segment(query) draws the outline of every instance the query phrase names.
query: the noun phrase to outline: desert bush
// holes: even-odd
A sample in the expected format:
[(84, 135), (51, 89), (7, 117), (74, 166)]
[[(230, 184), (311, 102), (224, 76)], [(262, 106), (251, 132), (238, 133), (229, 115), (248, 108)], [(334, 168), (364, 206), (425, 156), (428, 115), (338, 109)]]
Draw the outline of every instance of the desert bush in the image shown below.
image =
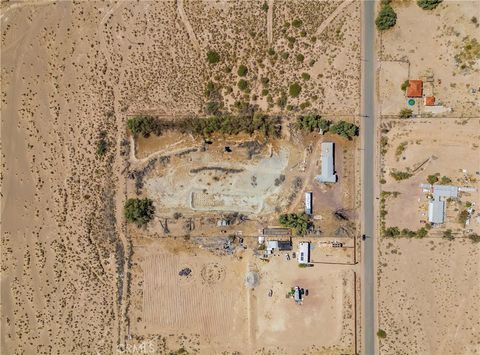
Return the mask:
[(142, 226), (146, 224), (153, 219), (155, 209), (153, 205), (153, 201), (147, 198), (141, 199), (135, 198), (131, 198), (126, 201), (124, 208), (124, 216), (129, 223), (134, 223), (138, 226)]
[(303, 80), (307, 81), (310, 80), (311, 77), (309, 73), (302, 73), (302, 75), (301, 75)]
[(286, 107), (287, 103), (288, 100), (286, 95), (283, 93), (277, 98), (276, 102), (277, 106), (278, 106), (283, 109), (284, 108)]
[(445, 230), (442, 236), (444, 238), (448, 240), (454, 240), (454, 237), (451, 229), (446, 229), (448, 230)]
[(305, 235), (308, 230), (312, 224), (309, 216), (303, 212), (299, 213), (280, 214), (279, 218), (279, 222), (282, 226), (294, 229), (297, 235)]
[(358, 133), (359, 127), (352, 123), (350, 123), (342, 120), (332, 124), (329, 129), (330, 132), (341, 136), (345, 138), (350, 140), (354, 137), (358, 135)]
[(432, 185), (438, 182), (438, 175), (436, 174), (432, 175), (428, 175), (427, 180), (428, 183)]
[(298, 83), (294, 82), (296, 83), (292, 83), (289, 88), (289, 93), (291, 97), (295, 98), (299, 96), (301, 92), (301, 87)]
[(381, 9), (375, 21), (376, 26), (378, 30), (383, 31), (388, 29), (394, 26), (396, 23), (397, 16), (390, 4), (384, 4)]
[(245, 77), (248, 72), (248, 68), (244, 65), (240, 65), (237, 71), (237, 74), (241, 77)]
[(385, 228), (384, 235), (386, 237), (396, 237), (400, 236), (400, 231), (398, 227), (390, 227), (386, 229)]
[(267, 12), (269, 8), (268, 3), (265, 1), (262, 5), (262, 10), (265, 12)]
[(404, 180), (409, 178), (414, 174), (412, 174), (408, 172), (403, 171), (399, 171), (393, 170), (395, 171), (390, 172), (390, 175), (397, 181), (398, 181)]
[(216, 51), (210, 50), (207, 53), (207, 61), (211, 64), (215, 64), (219, 62), (220, 60), (220, 56)]
[(246, 91), (248, 88), (248, 82), (246, 80), (242, 79), (240, 79), (237, 84), (239, 89), (243, 91)]
[(409, 86), (409, 80), (405, 80), (401, 85), (401, 89), (402, 91), (406, 91), (406, 90)]
[(302, 20), (298, 19), (296, 19), (292, 21), (292, 26), (296, 28), (300, 28), (303, 24)]
[(418, 6), (425, 10), (432, 10), (436, 8), (443, 0), (418, 0), (417, 2)]
[(474, 233), (469, 235), (468, 234), (468, 238), (473, 242), (471, 243), (479, 243), (480, 241), (480, 235)]
[(304, 60), (304, 55), (300, 53), (296, 55), (296, 60), (300, 62), (303, 62)]
[(451, 183), (452, 181), (449, 177), (445, 176), (442, 176), (442, 177), (440, 181), (441, 184), (445, 185)]
[(405, 108), (401, 110), (399, 114), (399, 117), (403, 119), (410, 118), (412, 117), (413, 111), (411, 109)]
[(385, 331), (381, 329), (379, 329), (376, 334), (377, 334), (377, 337), (381, 339), (385, 339), (387, 335)]
[(418, 229), (416, 233), (416, 238), (421, 238), (419, 239), (426, 237), (428, 235), (428, 231), (427, 228), (423, 227), (419, 229)]

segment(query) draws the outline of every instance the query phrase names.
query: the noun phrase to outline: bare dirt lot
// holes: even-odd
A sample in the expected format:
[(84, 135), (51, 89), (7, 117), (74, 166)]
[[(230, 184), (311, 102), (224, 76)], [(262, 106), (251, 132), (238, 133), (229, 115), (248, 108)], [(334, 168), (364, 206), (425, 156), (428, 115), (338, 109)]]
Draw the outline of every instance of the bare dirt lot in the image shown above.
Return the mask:
[[(194, 246), (189, 242), (164, 239), (137, 246), (133, 280), (131, 317), (132, 321), (131, 330), (132, 341), (149, 338), (156, 333), (170, 340), (170, 346), (201, 353), (221, 352), (272, 353), (286, 354), (302, 352), (321, 353), (350, 353), (354, 346), (354, 273), (349, 266), (318, 264), (310, 268), (300, 269), (295, 259), (287, 261), (282, 253), (272, 256), (268, 263), (253, 257), (252, 250), (240, 251), (232, 256), (220, 256)], [(292, 298), (285, 297), (293, 286), (299, 286), (309, 290), (302, 305), (297, 305)], [(258, 274), (257, 286), (253, 289), (247, 287), (246, 276), (249, 271)], [(192, 272), (187, 276), (180, 276), (179, 271), (188, 267)], [(181, 330), (180, 342), (170, 338), (168, 334), (177, 334)], [(271, 289), (274, 295), (267, 296)]]
[[(400, 87), (405, 79), (417, 79), (424, 80), (424, 91), (426, 95), (435, 95), (437, 103), (441, 103), (447, 110), (443, 115), (459, 117), (478, 117), (480, 113), (480, 57), (480, 49), (471, 40), (480, 41), (478, 25), (473, 18), (480, 18), (480, 9), (476, 1), (445, 1), (433, 11), (424, 11), (413, 1), (393, 1), (392, 5), (397, 15), (397, 22), (395, 26), (381, 35), (380, 60), (380, 106), (382, 115), (397, 115), (401, 109), (407, 107), (405, 94)], [(414, 108), (414, 114), (430, 115), (429, 111), (423, 104), (423, 99), (417, 99)]]
[(480, 313), (479, 258), (480, 247), (467, 240), (458, 239), (452, 242), (440, 239), (416, 240), (399, 239), (395, 240), (383, 239), (380, 244), (379, 273), (379, 327), (387, 332), (387, 338), (380, 340), (380, 352), (387, 354), (477, 354), (480, 345), (476, 330), (480, 326), (478, 314)]

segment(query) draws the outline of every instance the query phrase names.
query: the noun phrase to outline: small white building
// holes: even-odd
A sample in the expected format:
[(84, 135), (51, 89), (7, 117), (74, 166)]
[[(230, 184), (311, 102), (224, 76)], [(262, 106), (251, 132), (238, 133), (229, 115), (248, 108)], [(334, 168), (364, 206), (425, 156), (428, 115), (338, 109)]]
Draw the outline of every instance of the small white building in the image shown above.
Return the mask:
[(301, 264), (306, 264), (310, 263), (310, 242), (300, 242), (299, 245), (299, 250), (297, 254), (298, 263)]

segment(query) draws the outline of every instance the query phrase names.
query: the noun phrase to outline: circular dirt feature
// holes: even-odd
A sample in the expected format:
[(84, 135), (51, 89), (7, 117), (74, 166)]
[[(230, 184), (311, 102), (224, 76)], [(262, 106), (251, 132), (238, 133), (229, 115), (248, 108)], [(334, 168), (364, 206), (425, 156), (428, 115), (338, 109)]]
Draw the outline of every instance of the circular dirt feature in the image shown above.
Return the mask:
[(217, 263), (208, 263), (202, 267), (201, 274), (202, 279), (209, 284), (213, 284), (219, 282), (224, 279), (225, 275), (225, 270), (224, 266)]
[(258, 286), (259, 282), (259, 278), (260, 280), (258, 273), (251, 271), (246, 274), (245, 281), (247, 287), (252, 289)]

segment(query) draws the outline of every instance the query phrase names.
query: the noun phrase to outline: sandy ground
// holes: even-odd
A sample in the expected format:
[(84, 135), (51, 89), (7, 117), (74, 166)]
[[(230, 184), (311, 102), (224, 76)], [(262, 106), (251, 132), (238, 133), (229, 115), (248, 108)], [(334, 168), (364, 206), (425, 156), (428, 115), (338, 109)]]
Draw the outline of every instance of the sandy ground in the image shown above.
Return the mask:
[[(131, 336), (133, 342), (156, 335), (178, 334), (180, 329), (182, 342), (170, 341), (187, 350), (202, 353), (240, 352), (245, 353), (276, 353), (281, 354), (300, 353), (333, 354), (351, 352), (354, 346), (354, 274), (351, 266), (345, 265), (315, 264), (313, 268), (299, 269), (295, 258), (287, 262), (283, 252), (271, 257), (268, 263), (253, 257), (251, 248), (231, 256), (220, 256), (183, 241), (165, 240), (143, 244), (140, 239), (135, 249), (137, 258), (134, 266), (131, 315), (132, 319)], [(292, 298), (284, 297), (290, 288), (297, 285), (310, 290), (302, 305), (296, 305)], [(258, 286), (252, 290), (246, 287), (245, 278), (248, 271), (253, 271), (259, 274)], [(187, 267), (193, 271), (188, 277), (178, 275), (179, 271)], [(274, 292), (272, 297), (267, 296), (270, 289)]]
[[(388, 82), (380, 80), (380, 105), (382, 114), (397, 114), (403, 108), (407, 107), (404, 95), (400, 88), (405, 79), (419, 79), (425, 81), (427, 77), (432, 77), (434, 81), (425, 83), (425, 91), (427, 95), (433, 95), (446, 107), (453, 110), (445, 115), (452, 116), (478, 117), (480, 113), (480, 95), (478, 84), (480, 80), (480, 62), (478, 58), (474, 60), (474, 64), (463, 68), (455, 60), (455, 56), (459, 54), (467, 43), (468, 38), (480, 40), (478, 27), (471, 21), (472, 17), (480, 18), (480, 9), (476, 1), (444, 1), (435, 11), (425, 11), (418, 7), (414, 1), (394, 1), (393, 6), (397, 14), (397, 22), (395, 27), (381, 35), (381, 41), (380, 55), (381, 63), (380, 70), (386, 78), (392, 72), (391, 80), (395, 80), (390, 87)], [(421, 99), (414, 108), (415, 113), (426, 113)], [(393, 69), (399, 66), (403, 67), (399, 70)], [(405, 65), (409, 68), (406, 72)], [(470, 90), (475, 88), (476, 92)]]
[(384, 240), (380, 244), (381, 253), (379, 259), (379, 327), (387, 332), (387, 338), (380, 341), (380, 353), (385, 354), (477, 354), (480, 347), (478, 335), (480, 306), (479, 265), (480, 247), (467, 240), (458, 240), (451, 242), (439, 239), (429, 240)]

